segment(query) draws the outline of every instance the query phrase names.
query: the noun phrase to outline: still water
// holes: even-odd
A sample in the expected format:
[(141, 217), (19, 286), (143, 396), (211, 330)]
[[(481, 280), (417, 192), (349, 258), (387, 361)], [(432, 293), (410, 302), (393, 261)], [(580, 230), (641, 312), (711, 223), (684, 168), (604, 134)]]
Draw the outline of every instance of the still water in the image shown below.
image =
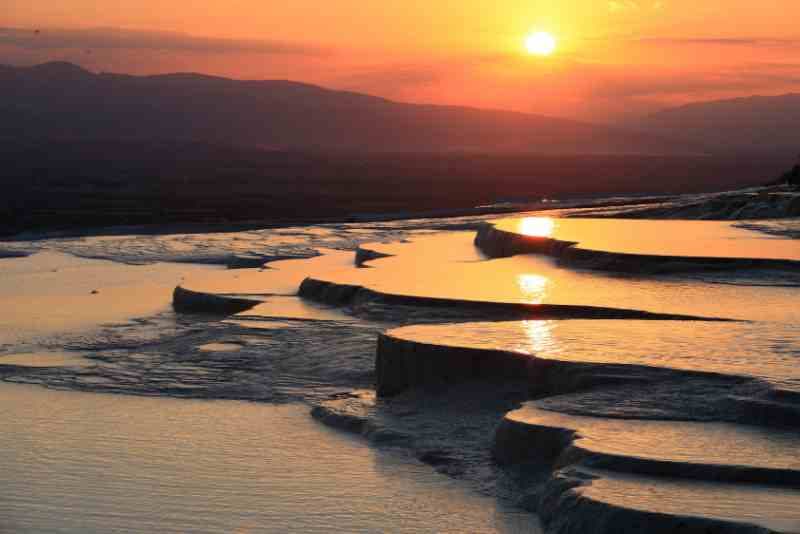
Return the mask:
[(199, 401), (55, 391), (33, 386), (2, 384), (0, 388), (0, 487), (0, 532), (467, 532), (537, 532), (532, 515), (498, 507), (497, 499), (481, 496), (399, 452), (372, 448), (362, 441), (323, 427), (308, 416), (308, 406), (222, 401)]
[[(410, 338), (521, 351), (544, 357), (703, 370), (760, 377), (787, 389), (797, 390), (797, 285), (794, 278), (760, 273), (636, 278), (562, 269), (549, 258), (529, 256), (486, 261), (471, 244), (475, 232), (432, 233), (426, 230), (387, 225), (368, 230), (345, 226), (198, 236), (128, 236), (51, 240), (25, 245), (37, 255), (0, 261), (0, 305), (15, 312), (0, 317), (0, 365), (6, 379), (51, 386), (0, 384), (0, 532), (538, 532), (536, 519), (495, 496), (478, 494), (470, 481), (444, 477), (398, 448), (372, 447), (361, 440), (324, 428), (308, 416), (309, 405), (322, 395), (371, 385), (375, 335), (386, 327), (330, 309), (320, 309), (292, 297), (306, 275), (398, 294), (512, 302), (592, 305), (743, 319), (748, 323), (525, 322), (417, 327), (404, 331)], [(550, 221), (528, 231), (566, 232), (573, 226), (584, 242), (613, 250), (693, 254), (694, 241), (669, 236), (689, 236), (702, 227), (708, 242), (758, 256), (776, 244), (776, 257), (796, 257), (796, 242), (783, 243), (727, 225), (647, 226), (629, 220), (610, 223)], [(176, 283), (197, 290), (254, 296), (264, 304), (228, 320), (176, 317), (170, 310), (170, 294)], [(302, 258), (270, 264), (269, 268), (232, 271), (222, 268), (230, 255), (251, 253)], [(495, 419), (466, 436), (444, 436), (436, 446), (455, 456), (464, 442), (487, 448)], [(352, 245), (376, 240), (397, 242), (373, 247), (394, 256), (373, 262), (368, 270), (354, 268)], [(462, 406), (447, 406), (429, 427), (455, 418)], [(637, 491), (615, 481), (629, 497)], [(489, 476), (480, 487), (490, 488), (495, 480)], [(669, 238), (652, 240), (653, 230)], [(116, 391), (121, 396), (85, 392)], [(615, 243), (596, 241), (604, 235)]]
[[(538, 532), (536, 517), (433, 470), (404, 451), (370, 447), (366, 441), (327, 428), (310, 418), (308, 404), (176, 399), (174, 381), (160, 378), (178, 370), (193, 387), (201, 379), (220, 389), (241, 387), (248, 373), (225, 370), (241, 367), (242, 351), (259, 361), (286, 360), (286, 355), (274, 355), (272, 328), (284, 333), (298, 325), (263, 321), (264, 315), (332, 321), (348, 319), (338, 312), (321, 310), (284, 295), (293, 293), (307, 272), (352, 264), (352, 252), (333, 252), (315, 259), (282, 262), (279, 268), (232, 271), (215, 266), (169, 263), (128, 264), (78, 257), (48, 248), (31, 256), (0, 261), (0, 301), (15, 312), (0, 317), (0, 364), (7, 370), (17, 365), (28, 381), (44, 382), (55, 388), (74, 388), (76, 376), (83, 388), (95, 388), (116, 377), (119, 393), (137, 393), (136, 384), (152, 383), (151, 397), (90, 393), (0, 382), (0, 532)], [(211, 289), (276, 294), (250, 313), (261, 320), (253, 323), (244, 317), (233, 326), (200, 320), (183, 326), (169, 309), (172, 288), (179, 282)], [(149, 347), (160, 355), (152, 367), (136, 365)], [(292, 378), (295, 399), (303, 398), (303, 384)], [(364, 351), (373, 351), (374, 335), (366, 336)], [(218, 362), (208, 374), (198, 362)], [(282, 380), (262, 369), (263, 380)], [(112, 362), (107, 356), (120, 350), (125, 352)], [(231, 328), (240, 333), (230, 343)], [(248, 346), (240, 340), (256, 337)]]

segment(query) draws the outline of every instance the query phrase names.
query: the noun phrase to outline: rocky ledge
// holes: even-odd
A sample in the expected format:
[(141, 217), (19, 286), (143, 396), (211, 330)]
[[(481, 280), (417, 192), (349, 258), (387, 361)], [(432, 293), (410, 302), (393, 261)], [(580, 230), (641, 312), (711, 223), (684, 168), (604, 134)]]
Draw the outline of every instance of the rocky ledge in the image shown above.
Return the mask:
[(193, 291), (177, 286), (173, 293), (173, 307), (177, 313), (200, 313), (209, 314), (230, 315), (251, 309), (259, 304), (259, 300), (222, 295), (218, 295)]
[(580, 243), (544, 237), (529, 236), (501, 229), (490, 223), (484, 223), (476, 233), (475, 244), (482, 253), (492, 259), (509, 257), (522, 254), (534, 254), (545, 255), (555, 258), (559, 265), (575, 268), (625, 273), (652, 274), (741, 270), (746, 269), (763, 269), (789, 271), (797, 271), (800, 267), (800, 261), (776, 259), (676, 256), (624, 253), (581, 248)]
[(356, 248), (355, 255), (355, 265), (358, 267), (367, 267), (366, 263), (372, 261), (384, 258), (392, 257), (393, 255), (369, 249), (362, 245)]
[[(531, 489), (523, 504), (541, 516), (548, 533), (686, 532), (739, 533), (791, 532), (800, 522), (800, 468), (795, 452), (800, 438), (795, 429), (800, 413), (796, 392), (782, 390), (759, 378), (647, 365), (545, 358), (518, 352), (415, 340), (421, 330), (447, 328), (433, 325), (390, 330), (379, 337), (376, 358), (377, 396), (391, 402), (396, 394), (405, 399), (413, 389), (420, 395), (446, 395), (467, 384), (494, 385), (498, 394), (511, 385), (523, 388), (528, 398), (536, 399), (505, 415), (496, 429), (491, 454), (497, 463), (513, 470), (549, 472), (545, 485)], [(339, 426), (354, 417), (337, 401), (316, 411)], [(767, 407), (779, 403), (793, 414), (789, 419)], [(763, 414), (748, 408), (750, 401), (763, 406)], [(356, 431), (364, 433), (366, 415)], [(757, 429), (771, 426), (768, 432)]]
[(355, 314), (370, 314), (377, 309), (388, 315), (415, 317), (414, 309), (423, 310), (427, 321), (446, 318), (459, 319), (511, 320), (518, 319), (619, 319), (723, 321), (727, 319), (674, 314), (663, 314), (631, 309), (578, 305), (532, 304), (509, 302), (493, 302), (404, 295), (385, 293), (359, 285), (345, 284), (313, 278), (306, 278), (299, 287), (298, 295), (307, 300), (331, 306), (347, 308)]

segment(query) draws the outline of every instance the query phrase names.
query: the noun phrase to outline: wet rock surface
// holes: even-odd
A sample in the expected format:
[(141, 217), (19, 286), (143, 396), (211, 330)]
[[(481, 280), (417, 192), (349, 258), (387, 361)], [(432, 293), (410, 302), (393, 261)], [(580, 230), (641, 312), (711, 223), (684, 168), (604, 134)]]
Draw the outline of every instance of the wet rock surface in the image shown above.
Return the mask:
[(401, 315), (406, 312), (413, 313), (412, 309), (421, 310), (425, 313), (436, 315), (442, 320), (449, 318), (498, 320), (551, 318), (556, 319), (577, 319), (581, 318), (600, 319), (684, 320), (724, 321), (728, 319), (687, 315), (654, 313), (640, 310), (595, 306), (547, 304), (534, 304), (510, 302), (492, 302), (383, 293), (363, 286), (311, 278), (306, 278), (301, 285), (298, 295), (306, 299), (333, 306), (349, 308), (355, 314), (368, 314), (379, 308), (399, 310)]
[[(696, 255), (670, 255), (670, 251), (659, 255), (586, 248), (580, 241), (567, 241), (551, 237), (530, 235), (499, 228), (493, 223), (486, 223), (478, 229), (475, 239), (475, 244), (488, 258), (504, 258), (522, 254), (539, 254), (553, 257), (562, 266), (571, 268), (639, 274), (658, 274), (761, 269), (795, 272), (800, 269), (800, 260), (794, 259), (710, 256)], [(737, 254), (734, 249), (731, 254)]]
[[(691, 515), (691, 505), (679, 511), (672, 509), (666, 512), (635, 508), (593, 498), (584, 489), (602, 475), (578, 470), (566, 470), (558, 473), (544, 486), (537, 508), (549, 533), (566, 534), (590, 532), (603, 534), (648, 532), (665, 534), (674, 532), (721, 534), (766, 534), (780, 531), (742, 521), (734, 521)], [(647, 486), (636, 488), (644, 492)], [(718, 487), (716, 491), (723, 491), (727, 488)]]
[[(491, 451), (493, 461), (513, 472), (551, 473), (547, 482), (532, 478), (527, 506), (539, 514), (548, 532), (685, 532), (792, 532), (800, 523), (800, 488), (800, 464), (795, 457), (800, 435), (796, 432), (798, 401), (790, 366), (781, 377), (759, 376), (759, 367), (731, 367), (752, 373), (743, 375), (705, 371), (658, 358), (658, 347), (647, 365), (646, 348), (629, 363), (614, 363), (625, 350), (624, 336), (619, 336), (620, 351), (608, 350), (609, 342), (604, 340), (607, 356), (582, 361), (579, 355), (571, 356), (567, 337), (552, 343), (560, 352), (551, 354), (543, 336), (551, 336), (543, 326), (528, 326), (532, 350), (503, 351), (501, 347), (514, 345), (513, 340), (496, 343), (497, 335), (526, 331), (509, 329), (502, 323), (466, 324), (455, 329), (468, 334), (459, 347), (456, 335), (444, 333), (446, 326), (414, 326), (388, 331), (379, 340), (375, 367), (378, 396), (409, 395), (408, 391), (446, 395), (459, 384), (479, 382), (499, 390), (513, 381), (526, 397), (536, 399), (505, 415), (495, 430)], [(644, 499), (607, 497), (604, 491), (585, 492), (607, 483), (616, 488), (621, 477), (632, 491), (654, 484), (670, 499), (686, 499), (699, 492), (698, 502), (687, 502), (681, 511)], [(784, 504), (768, 511), (752, 506), (749, 499), (774, 497)], [(603, 321), (574, 321), (577, 330), (604, 329)], [(726, 493), (725, 508), (714, 505), (717, 492)], [(703, 354), (702, 336), (692, 353)], [(687, 330), (702, 323), (689, 323)]]
[(800, 191), (797, 184), (781, 184), (735, 191), (695, 195), (684, 195), (645, 204), (631, 203), (609, 208), (577, 210), (572, 211), (569, 215), (579, 217), (605, 217), (639, 219), (662, 219), (723, 220), (748, 220), (794, 218), (800, 216)]
[(203, 313), (225, 315), (230, 315), (247, 310), (258, 305), (259, 301), (256, 300), (197, 292), (185, 289), (179, 286), (175, 288), (173, 295), (173, 306), (175, 310), (181, 313)]
[[(433, 230), (431, 223), (393, 223), (370, 229), (348, 225), (311, 229), (280, 229), (279, 239), (258, 231), (229, 236), (199, 238), (123, 237), (89, 243), (86, 253), (108, 256), (127, 249), (119, 261), (144, 264), (164, 258), (239, 267), (228, 291), (222, 283), (179, 286), (172, 295), (175, 312), (98, 328), (95, 332), (48, 341), (47, 349), (62, 349), (81, 358), (81, 365), (66, 363), (45, 367), (4, 365), (0, 353), (0, 376), (3, 380), (94, 392), (204, 399), (233, 399), (264, 402), (308, 401), (313, 417), (330, 426), (360, 435), (377, 446), (406, 452), (441, 473), (463, 481), (475, 490), (533, 511), (541, 517), (548, 533), (671, 532), (791, 532), (800, 530), (793, 511), (800, 509), (800, 471), (793, 454), (800, 441), (794, 433), (800, 422), (800, 381), (795, 371), (798, 356), (791, 299), (794, 286), (781, 277), (762, 278), (759, 269), (796, 271), (796, 263), (754, 258), (676, 258), (584, 251), (574, 241), (520, 235), (471, 219), (436, 223), (443, 229), (477, 229), (476, 244), (490, 258), (532, 253), (558, 258), (561, 266), (626, 272), (624, 279), (593, 277), (587, 285), (638, 285), (642, 293), (707, 284), (736, 284), (752, 323), (718, 321), (721, 317), (639, 310), (633, 298), (620, 307), (583, 305), (579, 290), (572, 303), (496, 302), (387, 291), (303, 271), (305, 261), (281, 263), (258, 273), (265, 260), (308, 257), (316, 268), (328, 265), (317, 256), (319, 246), (350, 250), (345, 261), (331, 262), (330, 269), (355, 269), (352, 263), (374, 262), (364, 273), (379, 272), (390, 255), (360, 244)], [(759, 233), (786, 236), (793, 224), (757, 222)], [(484, 261), (447, 251), (448, 266)], [(718, 267), (723, 271), (747, 267), (749, 275), (706, 277)], [(751, 288), (768, 285), (769, 300), (758, 301)], [(271, 275), (279, 282), (258, 291), (260, 281)], [(769, 319), (752, 317), (769, 301)], [(419, 324), (433, 329), (426, 339), (417, 338)], [(79, 246), (69, 240), (53, 245), (62, 249)], [(680, 275), (662, 283), (662, 274)], [(518, 326), (505, 331), (501, 321)], [(679, 277), (700, 271), (696, 279)]]
[(367, 248), (364, 246), (360, 246), (356, 248), (355, 257), (355, 265), (358, 267), (365, 267), (368, 262), (384, 258), (391, 257), (391, 254), (384, 253)]

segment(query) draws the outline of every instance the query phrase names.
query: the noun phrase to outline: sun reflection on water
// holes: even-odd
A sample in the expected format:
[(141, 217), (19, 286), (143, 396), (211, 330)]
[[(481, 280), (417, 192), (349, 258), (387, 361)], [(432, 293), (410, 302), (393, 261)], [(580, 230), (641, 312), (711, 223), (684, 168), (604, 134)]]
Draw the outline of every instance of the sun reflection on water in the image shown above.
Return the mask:
[(535, 237), (552, 237), (555, 227), (555, 222), (552, 218), (546, 217), (530, 217), (519, 220), (519, 231), (525, 235)]
[(533, 304), (542, 304), (547, 296), (550, 281), (547, 277), (537, 274), (522, 274), (517, 277), (517, 282), (524, 298), (525, 302)]
[(522, 321), (522, 329), (526, 339), (524, 351), (530, 354), (534, 355), (545, 352), (552, 352), (554, 348), (555, 342), (553, 335), (554, 321), (530, 320), (528, 321)]

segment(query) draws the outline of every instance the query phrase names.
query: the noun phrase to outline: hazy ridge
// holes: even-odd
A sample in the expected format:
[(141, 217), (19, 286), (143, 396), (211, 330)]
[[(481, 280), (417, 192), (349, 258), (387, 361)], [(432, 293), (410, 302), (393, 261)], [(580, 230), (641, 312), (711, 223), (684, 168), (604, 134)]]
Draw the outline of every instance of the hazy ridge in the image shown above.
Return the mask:
[(144, 140), (156, 139), (223, 143), (277, 149), (314, 150), (352, 150), (362, 152), (447, 152), (458, 151), (578, 154), (689, 154), (692, 150), (678, 142), (613, 127), (514, 112), (443, 106), (406, 104), (356, 93), (329, 90), (306, 84), (281, 80), (241, 81), (195, 74), (173, 74), (154, 76), (134, 76), (102, 73), (98, 75), (68, 63), (49, 63), (29, 68), (0, 66), (0, 135), (75, 139), (90, 138)]
[(739, 151), (796, 155), (800, 150), (800, 138), (796, 129), (800, 123), (800, 94), (787, 94), (778, 96), (758, 96), (694, 103), (657, 112), (637, 121), (631, 122), (630, 126), (640, 128), (666, 136), (678, 136), (689, 142), (714, 152), (729, 153)]
[[(398, 103), (381, 98), (287, 81), (239, 81), (196, 74), (145, 75), (95, 74), (70, 63), (50, 63), (32, 67), (0, 67), (0, 184), (15, 192), (0, 199), (0, 236), (24, 231), (128, 225), (244, 222), (260, 224), (345, 220), (353, 216), (445, 212), (510, 201), (525, 204), (546, 197), (571, 198), (600, 195), (698, 193), (765, 184), (777, 178), (792, 162), (796, 148), (776, 142), (772, 150), (733, 151), (737, 145), (726, 145), (722, 135), (755, 136), (770, 147), (772, 138), (761, 130), (722, 128), (707, 143), (702, 130), (667, 131), (668, 118), (703, 109), (710, 104), (663, 112), (662, 120), (638, 125), (669, 133), (659, 135), (521, 113)], [(726, 149), (703, 153), (716, 144)], [(739, 104), (719, 104), (724, 111)]]

